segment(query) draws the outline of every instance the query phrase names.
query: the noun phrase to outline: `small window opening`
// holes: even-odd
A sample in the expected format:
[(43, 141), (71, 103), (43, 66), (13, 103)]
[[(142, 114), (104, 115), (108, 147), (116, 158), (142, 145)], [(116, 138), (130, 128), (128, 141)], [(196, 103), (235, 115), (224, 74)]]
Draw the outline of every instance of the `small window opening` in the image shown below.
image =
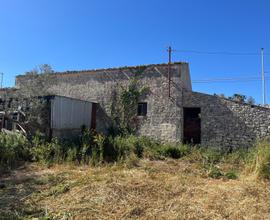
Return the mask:
[(146, 116), (147, 114), (147, 103), (145, 102), (140, 102), (142, 103), (138, 103), (138, 108), (137, 115), (140, 116)]

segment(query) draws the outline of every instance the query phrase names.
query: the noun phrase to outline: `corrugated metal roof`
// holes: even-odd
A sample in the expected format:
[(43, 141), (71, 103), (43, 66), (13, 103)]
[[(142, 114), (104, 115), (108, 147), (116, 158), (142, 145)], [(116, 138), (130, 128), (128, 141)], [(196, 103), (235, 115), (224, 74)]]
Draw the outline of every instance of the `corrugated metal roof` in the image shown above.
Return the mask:
[(64, 96), (60, 95), (56, 95), (50, 94), (52, 95), (47, 95), (43, 97), (45, 98), (54, 99), (56, 97), (60, 97), (69, 99), (74, 100), (75, 100), (86, 102), (93, 103), (97, 103), (99, 102), (86, 100), (79, 99), (72, 97)]

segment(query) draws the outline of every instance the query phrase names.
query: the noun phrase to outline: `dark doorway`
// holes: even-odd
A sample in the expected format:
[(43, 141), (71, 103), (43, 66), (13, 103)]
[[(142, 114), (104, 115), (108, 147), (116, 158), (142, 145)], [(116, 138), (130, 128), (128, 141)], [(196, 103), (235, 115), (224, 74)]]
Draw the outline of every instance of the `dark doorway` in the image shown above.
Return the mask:
[(183, 142), (186, 144), (200, 144), (201, 142), (201, 120), (200, 116), (201, 110), (200, 108), (184, 108), (184, 135)]

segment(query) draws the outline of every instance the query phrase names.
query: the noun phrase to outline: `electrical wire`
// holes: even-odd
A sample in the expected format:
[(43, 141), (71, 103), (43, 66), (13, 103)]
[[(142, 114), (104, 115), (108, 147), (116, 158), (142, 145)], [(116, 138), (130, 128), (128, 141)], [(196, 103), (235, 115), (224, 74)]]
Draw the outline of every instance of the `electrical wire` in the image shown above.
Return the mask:
[[(191, 50), (183, 50), (173, 49), (172, 52), (181, 53), (188, 53), (199, 54), (216, 55), (224, 55), (241, 56), (254, 56), (261, 55), (261, 53), (249, 52), (237, 52), (221, 51), (207, 51)], [(270, 55), (270, 53), (264, 53), (264, 55)]]
[[(250, 82), (261, 81), (261, 78), (259, 77), (239, 77), (237, 78), (212, 78), (206, 79), (192, 80), (192, 83), (216, 83), (233, 82)], [(265, 77), (265, 80), (269, 80), (270, 79), (269, 77)]]

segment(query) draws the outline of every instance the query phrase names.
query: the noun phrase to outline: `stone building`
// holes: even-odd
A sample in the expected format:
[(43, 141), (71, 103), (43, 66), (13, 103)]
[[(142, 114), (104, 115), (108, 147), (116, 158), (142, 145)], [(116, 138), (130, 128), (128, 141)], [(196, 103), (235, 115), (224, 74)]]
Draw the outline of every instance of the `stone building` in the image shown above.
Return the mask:
[[(48, 89), (51, 94), (65, 96), (98, 103), (96, 129), (100, 132), (107, 133), (110, 125), (111, 107), (113, 100), (114, 92), (119, 86), (128, 84), (131, 78), (136, 75), (138, 78), (141, 86), (147, 86), (150, 90), (150, 94), (138, 103), (138, 118), (140, 125), (137, 134), (170, 142), (181, 142), (199, 144), (218, 147), (249, 147), (257, 138), (264, 138), (270, 136), (270, 109), (254, 105), (250, 105), (236, 102), (216, 96), (194, 92), (192, 90), (191, 80), (188, 63), (180, 62), (170, 64), (162, 64), (132, 67), (126, 67), (94, 70), (72, 71), (52, 74), (47, 83)], [(16, 77), (16, 87), (21, 88), (31, 81), (35, 80), (35, 76), (21, 75)]]

